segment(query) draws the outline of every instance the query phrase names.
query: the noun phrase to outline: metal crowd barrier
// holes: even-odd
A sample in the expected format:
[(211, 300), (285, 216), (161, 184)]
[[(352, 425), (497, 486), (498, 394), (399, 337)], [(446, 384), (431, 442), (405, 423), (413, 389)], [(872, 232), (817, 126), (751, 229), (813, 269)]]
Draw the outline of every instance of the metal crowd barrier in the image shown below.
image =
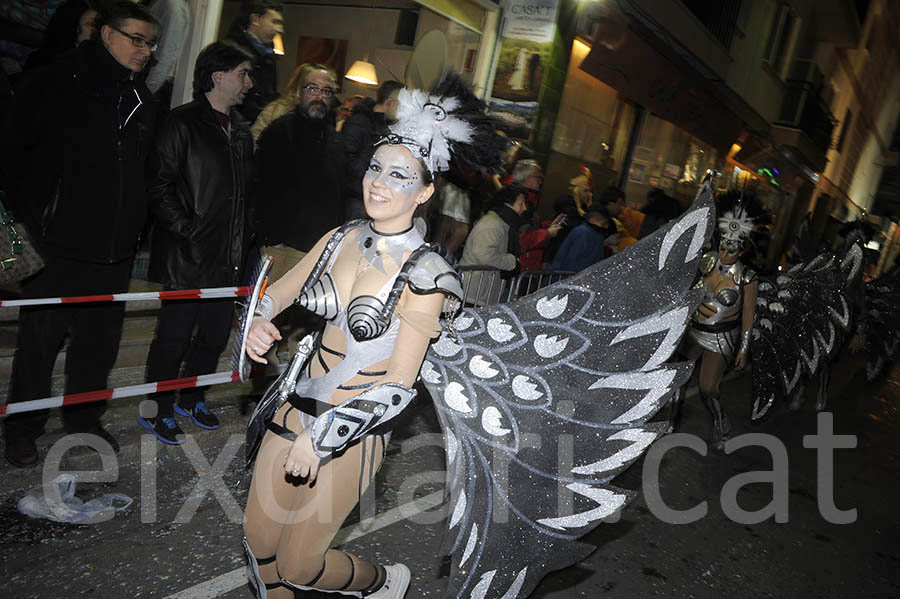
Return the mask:
[(529, 270), (519, 274), (515, 279), (511, 289), (510, 300), (528, 295), (537, 291), (544, 287), (564, 279), (576, 273), (575, 271), (555, 270)]
[(506, 272), (498, 268), (487, 265), (468, 265), (456, 267), (462, 278), (463, 290), (463, 295), (466, 306), (475, 307), (508, 302), (512, 279), (503, 279)]
[(546, 286), (576, 274), (572, 271), (542, 270), (525, 271), (511, 278), (504, 278), (505, 272), (496, 267), (485, 265), (469, 265), (456, 267), (462, 278), (464, 295), (466, 306), (477, 307), (505, 302), (531, 294)]

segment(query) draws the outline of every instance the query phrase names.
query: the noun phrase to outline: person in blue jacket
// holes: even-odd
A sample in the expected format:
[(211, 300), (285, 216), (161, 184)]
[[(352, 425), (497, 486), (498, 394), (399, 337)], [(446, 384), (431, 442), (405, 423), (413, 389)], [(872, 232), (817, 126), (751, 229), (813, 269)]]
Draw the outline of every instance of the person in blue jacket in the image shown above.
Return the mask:
[(619, 237), (614, 225), (603, 207), (596, 205), (587, 208), (584, 216), (585, 220), (567, 236), (551, 264), (551, 270), (580, 271), (605, 258), (607, 254), (607, 247), (615, 248)]

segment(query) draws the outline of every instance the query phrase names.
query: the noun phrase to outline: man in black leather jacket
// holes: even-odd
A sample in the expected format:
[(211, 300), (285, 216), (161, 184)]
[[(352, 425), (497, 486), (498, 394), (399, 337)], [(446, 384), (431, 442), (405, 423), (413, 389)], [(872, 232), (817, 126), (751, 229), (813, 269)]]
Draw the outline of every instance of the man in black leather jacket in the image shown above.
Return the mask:
[[(26, 223), (46, 264), (44, 270), (22, 283), (22, 296), (29, 298), (113, 294), (127, 291), (134, 254), (147, 214), (144, 167), (153, 133), (155, 112), (149, 91), (137, 75), (145, 68), (156, 45), (159, 24), (144, 9), (126, 0), (105, 6), (99, 18), (99, 39), (85, 42), (52, 63), (25, 74), (17, 87), (11, 118), (12, 130), (2, 141), (6, 155), (2, 162), (9, 175), (9, 195), (18, 217)], [(104, 390), (117, 356), (125, 308), (121, 302), (22, 308), (19, 318), (19, 334), (11, 381), (10, 403), (51, 396), (51, 377), (58, 352), (67, 333), (70, 337), (66, 354), (66, 393)], [(39, 462), (35, 440), (43, 433), (48, 410), (9, 415), (5, 422), (7, 459), (16, 466), (30, 466)], [(106, 406), (104, 401), (64, 407), (63, 420), (66, 431), (99, 435), (116, 450), (116, 441), (99, 423)]]
[[(149, 191), (154, 221), (151, 249), (150, 278), (165, 284), (170, 289), (188, 289), (237, 285), (240, 278), (251, 236), (249, 210), (245, 189), (252, 163), (253, 141), (247, 124), (235, 109), (252, 87), (252, 54), (231, 42), (216, 42), (205, 48), (197, 58), (194, 80), (194, 101), (172, 110), (157, 140), (155, 157), (158, 164)], [(214, 300), (179, 300), (163, 302), (147, 363), (148, 382), (213, 373), (228, 340), (233, 311), (233, 299)], [(218, 420), (206, 407), (203, 387), (183, 390), (177, 406), (173, 390), (157, 394), (157, 413), (141, 416), (138, 422), (166, 444), (183, 443), (182, 431), (174, 419), (175, 412), (205, 429), (218, 429)]]

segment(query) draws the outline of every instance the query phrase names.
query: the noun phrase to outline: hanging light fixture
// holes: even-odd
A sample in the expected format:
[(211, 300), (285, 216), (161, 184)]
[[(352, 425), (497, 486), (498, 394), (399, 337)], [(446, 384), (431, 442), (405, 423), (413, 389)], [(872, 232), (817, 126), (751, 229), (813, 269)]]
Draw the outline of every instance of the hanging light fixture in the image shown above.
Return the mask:
[(346, 74), (345, 78), (358, 83), (366, 85), (378, 85), (377, 75), (374, 65), (368, 61), (368, 55), (366, 55), (363, 60), (356, 60)]
[(280, 33), (276, 33), (273, 39), (273, 43), (274, 53), (277, 55), (283, 55), (285, 54), (282, 36)]
[[(365, 53), (363, 60), (356, 60), (346, 74), (345, 78), (360, 84), (366, 85), (377, 86), (378, 82), (376, 71), (374, 65), (369, 60), (368, 53)], [(371, 36), (371, 31), (367, 31), (366, 36), (366, 45), (368, 46)], [(375, 10), (375, 0), (372, 1), (372, 9)]]

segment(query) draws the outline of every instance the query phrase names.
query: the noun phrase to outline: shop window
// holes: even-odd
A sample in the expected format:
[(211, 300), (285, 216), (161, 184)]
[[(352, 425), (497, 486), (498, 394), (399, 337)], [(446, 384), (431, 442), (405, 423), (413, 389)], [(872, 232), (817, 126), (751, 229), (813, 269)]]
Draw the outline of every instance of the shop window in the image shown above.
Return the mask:
[(562, 99), (553, 135), (552, 148), (544, 186), (544, 195), (549, 198), (564, 194), (567, 190), (569, 180), (579, 174), (579, 164), (591, 169), (596, 190), (611, 185), (617, 185), (625, 164), (629, 138), (635, 119), (635, 107), (622, 98), (617, 91), (579, 68), (591, 49), (588, 45), (579, 40), (574, 43)]
[(717, 168), (718, 155), (715, 149), (671, 123), (650, 114), (643, 122), (629, 167), (625, 191), (630, 202), (639, 203), (651, 189), (658, 188), (687, 206), (694, 197), (707, 170)]
[(781, 4), (775, 13), (764, 57), (764, 61), (770, 65), (781, 79), (785, 64), (788, 62), (788, 54), (791, 41), (798, 21), (787, 4)]

